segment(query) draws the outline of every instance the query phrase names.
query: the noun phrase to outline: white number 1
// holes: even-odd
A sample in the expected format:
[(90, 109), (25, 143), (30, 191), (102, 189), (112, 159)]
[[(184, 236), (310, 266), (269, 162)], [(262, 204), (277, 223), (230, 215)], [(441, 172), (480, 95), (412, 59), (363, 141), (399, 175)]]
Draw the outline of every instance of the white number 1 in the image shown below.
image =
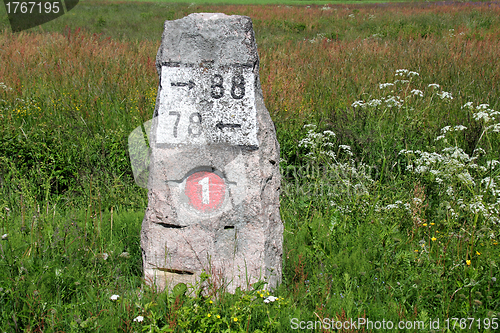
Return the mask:
[(210, 203), (209, 196), (209, 177), (206, 177), (204, 178), (198, 182), (202, 187), (202, 203), (204, 204), (208, 204)]

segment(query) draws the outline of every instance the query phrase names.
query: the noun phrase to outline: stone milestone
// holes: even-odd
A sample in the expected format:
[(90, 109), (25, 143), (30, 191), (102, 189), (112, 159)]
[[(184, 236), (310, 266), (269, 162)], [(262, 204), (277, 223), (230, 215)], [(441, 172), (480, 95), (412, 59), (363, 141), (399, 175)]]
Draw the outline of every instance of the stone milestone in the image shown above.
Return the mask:
[(156, 60), (156, 64), (160, 80), (154, 116), (151, 126), (148, 189), (148, 205), (142, 225), (141, 240), (145, 280), (161, 289), (172, 288), (178, 283), (195, 284), (203, 271), (210, 275), (209, 282), (232, 292), (238, 287), (246, 289), (259, 280), (268, 282), (267, 288), (274, 289), (281, 280), (283, 226), (279, 212), (279, 148), (273, 123), (264, 103), (259, 77), (259, 61), (251, 18), (243, 16), (229, 16), (218, 13), (196, 13), (175, 21), (166, 21)]

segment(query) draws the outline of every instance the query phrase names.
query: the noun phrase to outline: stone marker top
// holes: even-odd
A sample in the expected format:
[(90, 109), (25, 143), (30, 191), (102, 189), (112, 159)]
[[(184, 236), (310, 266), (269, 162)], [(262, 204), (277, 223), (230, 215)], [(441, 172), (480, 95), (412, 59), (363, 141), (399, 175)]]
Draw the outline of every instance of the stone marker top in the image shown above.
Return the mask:
[(219, 67), (238, 64), (255, 66), (258, 62), (258, 56), (251, 19), (246, 16), (233, 15), (229, 16), (222, 13), (194, 13), (181, 19), (165, 22), (161, 45), (157, 54), (156, 63), (158, 74), (161, 74), (161, 66), (166, 63), (178, 63), (186, 65), (201, 65)]

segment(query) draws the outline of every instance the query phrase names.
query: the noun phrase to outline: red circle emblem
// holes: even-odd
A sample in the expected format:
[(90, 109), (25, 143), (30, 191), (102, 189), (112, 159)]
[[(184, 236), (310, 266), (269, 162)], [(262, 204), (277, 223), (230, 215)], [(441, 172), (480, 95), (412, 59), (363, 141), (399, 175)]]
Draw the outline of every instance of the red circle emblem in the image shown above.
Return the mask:
[(223, 179), (214, 173), (205, 171), (200, 171), (189, 176), (186, 182), (185, 193), (188, 198), (191, 205), (198, 210), (205, 212), (209, 212), (218, 209), (224, 200), (226, 187)]

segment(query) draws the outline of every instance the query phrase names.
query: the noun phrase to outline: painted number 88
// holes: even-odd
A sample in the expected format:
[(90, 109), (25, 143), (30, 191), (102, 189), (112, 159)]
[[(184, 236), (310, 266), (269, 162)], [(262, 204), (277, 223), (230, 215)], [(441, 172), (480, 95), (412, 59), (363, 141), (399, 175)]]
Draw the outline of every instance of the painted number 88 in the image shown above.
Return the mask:
[[(245, 95), (245, 80), (242, 74), (237, 74), (232, 77), (231, 83), (232, 83), (230, 91), (231, 97), (234, 99), (242, 99)], [(224, 95), (223, 78), (221, 74), (216, 74), (212, 77), (211, 90), (211, 97), (215, 99), (221, 99)]]

